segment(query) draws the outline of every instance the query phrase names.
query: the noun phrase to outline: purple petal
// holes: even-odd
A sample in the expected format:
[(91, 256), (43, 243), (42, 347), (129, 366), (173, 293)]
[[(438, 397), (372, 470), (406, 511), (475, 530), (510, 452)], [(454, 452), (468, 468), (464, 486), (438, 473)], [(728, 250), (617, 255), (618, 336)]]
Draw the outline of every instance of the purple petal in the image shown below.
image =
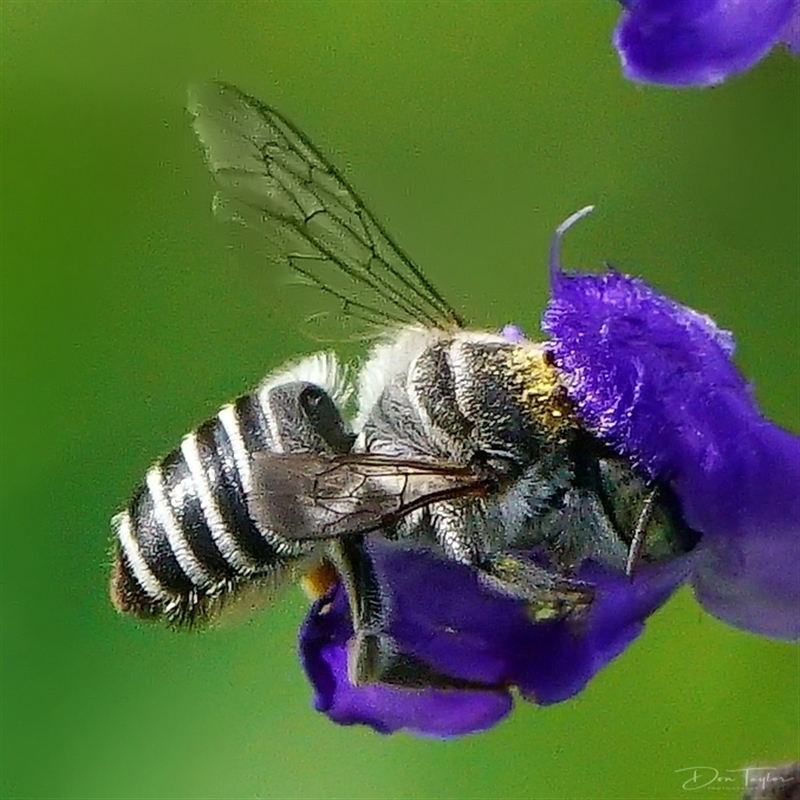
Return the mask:
[[(643, 568), (634, 582), (587, 565), (581, 577), (597, 586), (597, 596), (589, 617), (580, 623), (552, 622), (534, 624), (525, 612), (525, 604), (491, 592), (480, 585), (474, 570), (423, 551), (403, 548), (376, 538), (369, 547), (392, 608), (390, 631), (403, 651), (421, 659), (446, 676), (483, 683), (519, 686), (523, 695), (543, 705), (565, 700), (581, 690), (596, 672), (621, 653), (642, 630), (645, 618), (663, 603), (688, 574), (692, 557), (685, 557), (660, 568)], [(502, 691), (414, 691), (378, 686), (355, 688), (347, 681), (346, 644), (353, 631), (343, 590), (338, 589), (331, 602), (315, 604), (301, 632), (301, 651), (306, 670), (316, 690), (316, 707), (341, 724), (365, 723), (384, 733), (407, 727), (415, 732), (444, 737), (480, 730), (497, 723), (512, 707), (509, 693)]]
[(480, 584), (474, 569), (421, 552), (406, 550), (376, 539), (370, 548), (384, 586), (388, 588), (394, 613), (390, 630), (402, 647), (446, 675), (477, 682), (515, 685), (542, 705), (557, 702), (576, 694), (604, 665), (619, 654), (641, 632), (644, 619), (665, 601), (687, 573), (682, 561), (669, 570), (642, 571), (634, 584), (627, 577), (612, 578), (599, 569), (580, 574), (598, 588), (590, 617), (578, 627), (564, 621), (533, 624), (524, 603), (490, 591)]
[(336, 585), (332, 596), (315, 602), (300, 632), (300, 652), (304, 667), (315, 691), (314, 707), (341, 725), (364, 724), (381, 733), (388, 734), (403, 729), (422, 735), (444, 738), (485, 730), (507, 715), (512, 707), (512, 698), (507, 691), (448, 691), (432, 689), (405, 689), (379, 685), (354, 687), (347, 677), (347, 643), (353, 632), (346, 595), (341, 585)]
[(553, 296), (544, 316), (543, 327), (553, 338), (551, 346), (556, 364), (566, 377), (567, 390), (588, 427), (617, 451), (632, 458), (654, 478), (668, 482), (679, 496), (687, 523), (703, 534), (695, 581), (698, 599), (713, 613), (730, 623), (771, 637), (798, 638), (800, 630), (800, 439), (762, 418), (750, 389), (731, 361), (733, 338), (708, 318), (661, 295), (640, 280), (611, 271), (602, 275), (563, 274), (557, 264), (557, 242), (554, 247)]
[(697, 597), (707, 610), (730, 624), (767, 636), (790, 639), (800, 639), (800, 439), (764, 420), (751, 420), (743, 425), (728, 451), (728, 468), (701, 477), (699, 483), (685, 496), (687, 511), (698, 521), (697, 527), (714, 535), (700, 543), (707, 555), (696, 571), (693, 583)]
[(778, 41), (792, 37), (792, 17), (797, 14), (798, 0), (628, 0), (622, 3), (625, 8), (614, 34), (614, 44), (620, 56), (624, 73), (631, 80), (677, 86), (717, 84), (732, 74), (746, 70), (763, 58)]
[(781, 33), (780, 40), (792, 51), (796, 54), (800, 54), (800, 0), (795, 0), (792, 15), (789, 21)]
[(526, 341), (527, 338), (521, 328), (514, 324), (508, 324), (503, 327), (500, 335), (508, 341), (514, 344), (518, 344)]
[(595, 586), (595, 598), (590, 616), (585, 623), (576, 625), (564, 622), (541, 623), (530, 630), (516, 653), (514, 679), (525, 696), (541, 705), (547, 705), (565, 700), (582, 690), (596, 673), (625, 650), (643, 632), (645, 619), (661, 606), (690, 574), (694, 556), (690, 554), (658, 567), (641, 565), (633, 579), (623, 575), (616, 575), (595, 565), (587, 564), (580, 570), (579, 577)]

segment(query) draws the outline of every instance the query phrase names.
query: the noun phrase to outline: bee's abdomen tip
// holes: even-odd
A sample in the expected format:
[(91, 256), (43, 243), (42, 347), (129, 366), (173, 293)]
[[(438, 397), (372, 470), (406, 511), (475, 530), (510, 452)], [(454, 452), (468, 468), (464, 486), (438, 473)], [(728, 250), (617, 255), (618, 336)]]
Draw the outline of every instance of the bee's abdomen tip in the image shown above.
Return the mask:
[(109, 585), (109, 595), (113, 606), (120, 613), (147, 619), (158, 617), (162, 610), (159, 603), (146, 594), (132, 573), (120, 551), (115, 554)]

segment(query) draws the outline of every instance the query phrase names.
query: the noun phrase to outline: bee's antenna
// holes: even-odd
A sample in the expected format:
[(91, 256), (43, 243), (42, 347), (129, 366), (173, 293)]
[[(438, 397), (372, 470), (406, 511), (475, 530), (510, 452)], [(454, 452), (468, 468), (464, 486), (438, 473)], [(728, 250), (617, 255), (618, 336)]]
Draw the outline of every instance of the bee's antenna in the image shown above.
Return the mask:
[(576, 223), (594, 210), (595, 205), (587, 205), (571, 215), (557, 227), (555, 234), (552, 241), (549, 256), (549, 263), (551, 284), (555, 284), (558, 280), (563, 271), (561, 267), (560, 258), (560, 251), (561, 241), (566, 231)]

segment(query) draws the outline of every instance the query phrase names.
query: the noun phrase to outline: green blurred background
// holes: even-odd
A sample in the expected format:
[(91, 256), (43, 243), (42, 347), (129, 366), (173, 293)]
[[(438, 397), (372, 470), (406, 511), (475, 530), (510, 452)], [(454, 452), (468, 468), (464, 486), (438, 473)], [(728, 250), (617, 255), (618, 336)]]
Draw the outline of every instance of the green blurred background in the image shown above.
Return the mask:
[[(567, 238), (567, 263), (592, 267), (607, 258), (737, 332), (739, 360), (767, 413), (790, 430), (800, 430), (799, 62), (777, 51), (749, 74), (708, 92), (641, 89), (623, 81), (609, 39), (618, 11), (616, 2), (443, 3), (182, 3), (4, 2), (2, 13), (2, 795), (11, 798), (661, 798), (738, 796), (739, 777), (723, 771), (797, 757), (800, 737), (800, 667), (797, 648), (730, 629), (704, 613), (685, 590), (649, 621), (648, 632), (574, 700), (545, 710), (524, 704), (490, 733), (445, 743), (336, 727), (314, 711), (295, 653), (296, 630), (306, 607), (299, 590), (289, 591), (275, 607), (244, 624), (196, 635), (179, 635), (119, 618), (107, 602), (108, 522), (154, 457), (175, 445), (185, 431), (288, 358), (313, 348), (294, 322), (310, 309), (289, 291), (264, 288), (231, 256), (210, 212), (212, 184), (183, 108), (189, 81), (221, 77), (285, 111), (342, 168), (391, 231), (475, 325), (496, 327), (512, 319), (534, 332), (547, 295), (545, 256), (552, 230), (569, 213), (591, 201), (599, 209)], [(736, 782), (686, 792), (680, 768), (714, 767)]]

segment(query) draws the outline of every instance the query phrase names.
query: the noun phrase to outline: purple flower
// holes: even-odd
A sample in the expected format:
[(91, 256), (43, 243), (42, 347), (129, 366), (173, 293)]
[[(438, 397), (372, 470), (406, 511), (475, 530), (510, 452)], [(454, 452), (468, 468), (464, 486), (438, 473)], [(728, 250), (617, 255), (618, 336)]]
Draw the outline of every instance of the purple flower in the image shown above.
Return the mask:
[[(584, 423), (602, 439), (645, 469), (652, 477), (668, 483), (679, 497), (686, 522), (704, 536), (697, 550), (692, 582), (697, 596), (706, 609), (726, 622), (764, 635), (790, 639), (800, 638), (800, 438), (762, 418), (749, 386), (730, 359), (734, 349), (733, 335), (716, 327), (712, 319), (661, 295), (644, 282), (612, 271), (602, 275), (563, 274), (558, 264), (558, 236), (551, 261), (553, 295), (541, 326), (551, 337), (553, 355)], [(561, 234), (582, 212), (559, 228)]]
[(480, 586), (473, 570), (422, 551), (406, 550), (383, 540), (372, 541), (370, 551), (390, 594), (394, 612), (390, 632), (401, 645), (445, 675), (495, 687), (482, 690), (407, 689), (380, 685), (353, 687), (347, 675), (347, 643), (353, 632), (345, 593), (340, 584), (314, 604), (300, 632), (300, 655), (315, 692), (315, 707), (340, 724), (367, 724), (383, 734), (405, 729), (418, 734), (444, 738), (483, 730), (495, 724), (511, 710), (513, 686), (528, 700), (544, 705), (562, 701), (580, 691), (596, 672), (625, 649), (642, 632), (644, 620), (664, 602), (689, 573), (692, 555), (685, 556), (660, 569), (644, 567), (633, 580), (586, 567), (579, 576), (593, 583), (597, 592), (590, 619), (581, 627), (562, 621), (533, 624), (521, 602), (490, 592)]
[(619, 53), (625, 75), (631, 80), (675, 86), (705, 86), (719, 83), (731, 75), (749, 69), (766, 55), (776, 44), (783, 43), (796, 53), (800, 52), (800, 0), (621, 0), (624, 10), (614, 34), (614, 44)]
[[(638, 566), (632, 579), (585, 561), (576, 577), (594, 586), (595, 596), (587, 619), (533, 622), (522, 602), (487, 590), (471, 568), (376, 537), (368, 548), (392, 609), (389, 632), (402, 649), (441, 673), (482, 688), (465, 690), (409, 689), (378, 685), (354, 687), (347, 678), (347, 643), (353, 632), (345, 591), (338, 583), (313, 605), (300, 633), (301, 658), (315, 692), (315, 707), (340, 724), (366, 724), (385, 734), (403, 729), (422, 735), (445, 737), (485, 730), (510, 712), (513, 692), (542, 706), (570, 698), (639, 635), (646, 619), (684, 582), (691, 582), (700, 603), (713, 614), (736, 626), (772, 637), (797, 639), (800, 630), (800, 439), (762, 418), (745, 381), (732, 364), (733, 338), (707, 317), (664, 297), (640, 280), (611, 271), (601, 275), (566, 274), (559, 265), (559, 241), (565, 230), (590, 209), (584, 209), (558, 228), (551, 256), (552, 296), (543, 320), (551, 353), (584, 424), (598, 437), (676, 493), (688, 524), (703, 535), (694, 551), (662, 564)], [(508, 329), (505, 336), (515, 341), (519, 329)]]

